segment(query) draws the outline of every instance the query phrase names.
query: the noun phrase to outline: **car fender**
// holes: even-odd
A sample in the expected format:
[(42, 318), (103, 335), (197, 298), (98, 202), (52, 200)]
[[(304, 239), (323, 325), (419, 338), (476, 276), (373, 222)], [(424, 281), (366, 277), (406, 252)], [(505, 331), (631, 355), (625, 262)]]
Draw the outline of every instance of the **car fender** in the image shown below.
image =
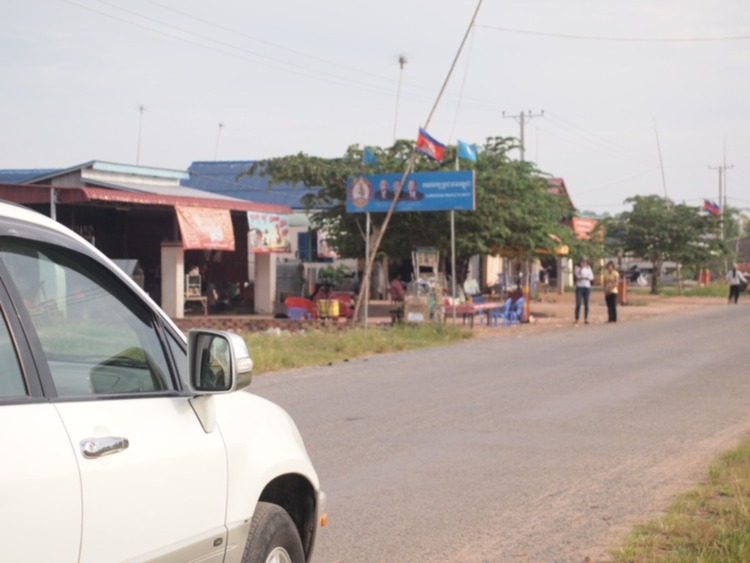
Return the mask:
[(231, 523), (251, 518), (262, 491), (273, 480), (284, 475), (299, 475), (309, 482), (317, 496), (319, 492), (319, 480), (308, 455), (298, 429), (289, 415), (278, 405), (248, 392), (237, 392), (226, 395), (215, 396), (217, 426), (223, 437), (227, 451), (228, 473), (227, 523)]

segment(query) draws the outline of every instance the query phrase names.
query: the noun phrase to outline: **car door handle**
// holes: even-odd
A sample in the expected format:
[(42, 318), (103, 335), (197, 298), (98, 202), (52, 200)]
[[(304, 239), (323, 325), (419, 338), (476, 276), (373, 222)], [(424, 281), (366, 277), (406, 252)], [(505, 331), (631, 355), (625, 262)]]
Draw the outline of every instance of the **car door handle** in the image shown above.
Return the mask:
[(129, 440), (123, 437), (105, 437), (103, 438), (86, 438), (80, 442), (81, 451), (84, 457), (92, 459), (119, 452), (129, 448)]

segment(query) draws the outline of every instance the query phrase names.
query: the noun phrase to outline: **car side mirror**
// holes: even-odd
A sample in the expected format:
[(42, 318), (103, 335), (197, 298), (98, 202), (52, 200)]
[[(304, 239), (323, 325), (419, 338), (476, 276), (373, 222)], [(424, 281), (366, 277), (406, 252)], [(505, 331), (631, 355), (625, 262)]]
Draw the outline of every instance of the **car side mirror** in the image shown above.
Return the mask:
[(253, 363), (244, 340), (240, 335), (228, 332), (199, 329), (188, 331), (188, 348), (189, 378), (191, 390), (199, 394), (214, 394), (227, 393), (247, 387), (251, 383)]

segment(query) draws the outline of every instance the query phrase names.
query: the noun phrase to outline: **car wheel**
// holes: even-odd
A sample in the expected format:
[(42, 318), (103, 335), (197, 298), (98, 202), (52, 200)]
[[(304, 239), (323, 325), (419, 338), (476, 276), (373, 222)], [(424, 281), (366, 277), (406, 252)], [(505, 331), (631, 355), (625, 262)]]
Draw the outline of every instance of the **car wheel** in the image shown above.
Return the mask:
[(243, 556), (242, 563), (304, 563), (305, 559), (302, 544), (297, 530), (292, 520), (286, 511), (277, 505), (263, 502), (259, 502), (251, 523), (250, 531)]

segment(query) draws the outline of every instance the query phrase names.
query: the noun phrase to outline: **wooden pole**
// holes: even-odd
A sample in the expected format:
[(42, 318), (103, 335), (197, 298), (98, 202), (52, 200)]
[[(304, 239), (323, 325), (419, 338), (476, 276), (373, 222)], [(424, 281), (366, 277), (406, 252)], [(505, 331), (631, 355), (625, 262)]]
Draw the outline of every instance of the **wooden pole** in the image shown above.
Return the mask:
[[(418, 154), (415, 147), (411, 154), (404, 172), (401, 179), (401, 185), (397, 188), (390, 206), (367, 261), (366, 266), (365, 278), (369, 279), (371, 272), (373, 263), (398, 201), (400, 194), (408, 176), (413, 170)], [(424, 125), (425, 130), (428, 127), (445, 90), (475, 21), (483, 0), (479, 0), (474, 13), (461, 42), (447, 75)], [(359, 310), (362, 304), (365, 291), (362, 285), (356, 302), (353, 318), (358, 318)]]

